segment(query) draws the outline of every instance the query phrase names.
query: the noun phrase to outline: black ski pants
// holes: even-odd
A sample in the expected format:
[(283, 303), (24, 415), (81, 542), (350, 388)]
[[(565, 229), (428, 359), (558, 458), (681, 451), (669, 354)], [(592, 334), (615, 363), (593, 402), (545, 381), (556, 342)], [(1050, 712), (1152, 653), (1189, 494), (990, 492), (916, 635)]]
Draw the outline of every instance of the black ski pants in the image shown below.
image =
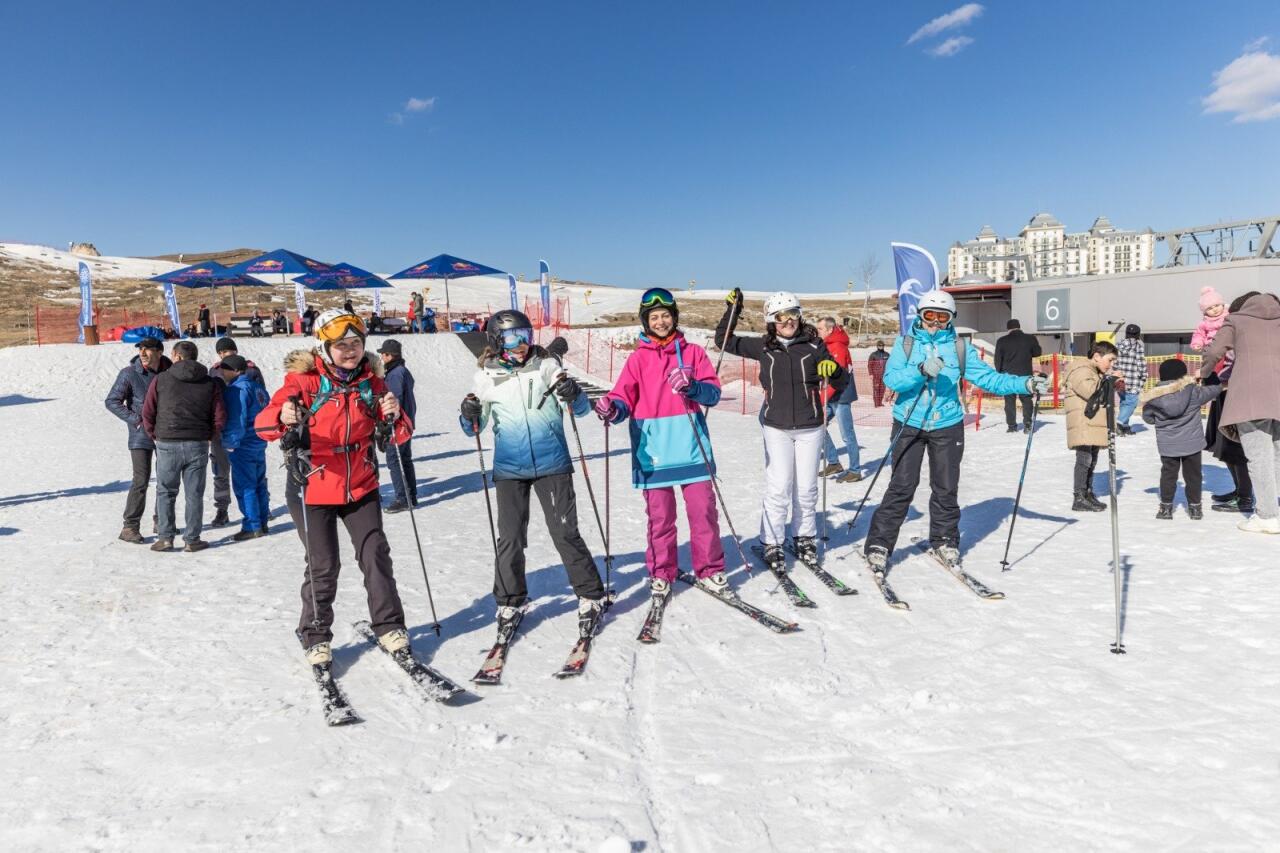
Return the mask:
[[(939, 430), (926, 431), (915, 428), (904, 428), (893, 451), (892, 474), (886, 494), (873, 515), (866, 543), (867, 547), (882, 547), (891, 554), (894, 550), (900, 530), (919, 483), (923, 458), (927, 451), (930, 471), (931, 493), (929, 505), (931, 546), (949, 545), (959, 547), (959, 523), (961, 514), (958, 502), (959, 471), (964, 449), (964, 426), (962, 422)], [(900, 424), (895, 421), (894, 430), (901, 429)]]
[(1016, 419), (1018, 402), (1021, 401), (1023, 424), (1029, 428), (1032, 421), (1033, 407), (1033, 399), (1031, 395), (1011, 395), (1004, 396), (1004, 404), (1007, 426), (1016, 427)]
[(138, 530), (140, 525), (145, 509), (146, 497), (151, 477), (153, 456), (155, 451), (151, 449), (136, 449), (130, 449), (132, 468), (132, 478), (123, 517), (123, 527)]
[(1160, 499), (1161, 503), (1173, 503), (1180, 468), (1182, 473), (1185, 494), (1188, 504), (1200, 504), (1202, 497), (1202, 464), (1201, 453), (1197, 453), (1182, 457), (1173, 457), (1161, 456)]
[(531, 490), (538, 497), (552, 541), (562, 560), (575, 593), (582, 598), (599, 599), (604, 595), (604, 588), (593, 557), (579, 532), (572, 474), (565, 473), (530, 479), (503, 479), (495, 482), (498, 510), (498, 551), (495, 569), (494, 595), (498, 606), (522, 606), (528, 599), (525, 571), (525, 559)]
[(1100, 448), (1096, 446), (1078, 446), (1076, 450), (1076, 459), (1073, 474), (1073, 486), (1076, 493), (1088, 491), (1092, 493), (1092, 483), (1094, 471), (1096, 467)]
[[(337, 527), (339, 520), (343, 523), (354, 547), (359, 566), (363, 574), (371, 625), (377, 636), (405, 626), (405, 616), (394, 577), (390, 548), (382, 527), (381, 504), (376, 490), (357, 501), (340, 505), (306, 505), (310, 575), (305, 577), (301, 591), (302, 611), (297, 634), (304, 648), (332, 640), (333, 604), (336, 596), (340, 562)], [(312, 597), (313, 590), (317, 610), (313, 610)]]

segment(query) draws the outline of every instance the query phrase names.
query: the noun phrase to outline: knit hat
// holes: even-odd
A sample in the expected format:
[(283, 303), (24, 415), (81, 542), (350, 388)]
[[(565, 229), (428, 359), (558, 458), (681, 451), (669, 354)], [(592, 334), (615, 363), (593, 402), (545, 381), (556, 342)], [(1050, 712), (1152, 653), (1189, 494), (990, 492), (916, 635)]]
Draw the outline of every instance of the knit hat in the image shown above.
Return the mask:
[(221, 359), (220, 364), (221, 367), (241, 373), (244, 373), (247, 369), (247, 361), (244, 357), (237, 354), (232, 354)]
[(1188, 374), (1188, 368), (1185, 361), (1176, 358), (1172, 358), (1159, 363), (1158, 373), (1160, 381), (1170, 381), (1180, 379)]
[(1226, 305), (1225, 301), (1216, 289), (1211, 286), (1206, 286), (1201, 289), (1201, 294), (1199, 300), (1199, 308), (1202, 313), (1206, 312), (1210, 308), (1216, 305)]
[(1136, 324), (1128, 324), (1126, 328), (1126, 338), (1138, 338), (1141, 334), (1141, 328)]
[(232, 338), (224, 336), (218, 339), (215, 345), (215, 353), (232, 352), (238, 352), (238, 346)]

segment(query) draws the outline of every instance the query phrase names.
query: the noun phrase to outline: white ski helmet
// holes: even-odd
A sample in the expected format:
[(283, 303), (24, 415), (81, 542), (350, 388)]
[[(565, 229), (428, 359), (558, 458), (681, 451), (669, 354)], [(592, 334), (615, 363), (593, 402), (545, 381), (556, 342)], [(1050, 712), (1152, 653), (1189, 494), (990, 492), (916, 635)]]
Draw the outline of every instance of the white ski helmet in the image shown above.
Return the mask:
[(333, 363), (329, 350), (331, 343), (353, 336), (365, 341), (367, 330), (362, 318), (341, 308), (330, 308), (321, 312), (314, 323), (313, 332), (319, 344), (319, 349), (322, 357), (329, 365)]
[(947, 292), (935, 289), (922, 296), (917, 306), (917, 314), (928, 309), (946, 311), (953, 319), (956, 314), (956, 304), (954, 298)]
[(792, 292), (779, 291), (767, 298), (764, 304), (765, 318), (766, 322), (774, 324), (777, 320), (777, 314), (784, 311), (791, 310), (799, 311), (801, 306), (797, 297)]

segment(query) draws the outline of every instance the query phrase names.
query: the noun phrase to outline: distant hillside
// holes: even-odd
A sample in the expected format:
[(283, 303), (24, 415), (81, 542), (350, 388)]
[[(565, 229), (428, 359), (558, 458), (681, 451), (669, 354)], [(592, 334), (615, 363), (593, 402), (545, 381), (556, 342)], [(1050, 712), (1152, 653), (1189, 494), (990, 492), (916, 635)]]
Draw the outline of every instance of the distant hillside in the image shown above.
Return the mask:
[(161, 260), (187, 264), (193, 264), (208, 261), (214, 261), (228, 266), (233, 265), (262, 254), (267, 250), (248, 248), (239, 248), (227, 250), (203, 253), (190, 253), (170, 254), (148, 257), (149, 260)]

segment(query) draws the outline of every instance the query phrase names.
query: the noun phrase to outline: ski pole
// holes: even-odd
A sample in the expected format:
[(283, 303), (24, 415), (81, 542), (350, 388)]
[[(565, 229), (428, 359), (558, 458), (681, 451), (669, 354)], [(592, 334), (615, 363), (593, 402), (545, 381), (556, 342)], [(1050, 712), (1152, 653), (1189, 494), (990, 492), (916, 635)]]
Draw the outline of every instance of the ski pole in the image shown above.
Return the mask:
[(926, 389), (930, 390), (932, 399), (932, 387), (931, 380), (926, 380), (926, 388), (922, 389), (910, 406), (902, 423), (892, 438), (888, 449), (878, 465), (876, 470), (864, 496), (852, 518), (847, 524), (846, 530), (851, 532), (868, 499), (883, 468), (895, 449), (898, 441), (910, 420), (918, 403), (923, 396)]
[(1028, 431), (1027, 441), (1012, 514), (1004, 555), (1000, 563), (1004, 572), (1010, 571), (1010, 566), (1008, 558), (1014, 528), (1018, 515), (1019, 506), (1029, 460), (1029, 456), (1033, 439), (1040, 401), (1040, 395), (1036, 392), (1033, 396), (1033, 414)]
[[(605, 495), (605, 534), (606, 554), (611, 554), (611, 512), (610, 489), (610, 426), (606, 421), (604, 439), (604, 457), (605, 481), (604, 485)], [(611, 589), (611, 557), (606, 560), (606, 595)]]
[[(578, 450), (578, 454), (594, 515), (604, 545), (607, 584), (606, 592), (609, 588), (608, 584), (611, 580), (612, 557), (608, 535), (602, 522), (589, 474), (579, 430), (571, 406), (567, 406), (569, 419), (575, 438)], [(563, 381), (568, 378), (567, 373), (562, 373), (552, 387), (556, 387)]]
[[(741, 300), (736, 300), (731, 307), (730, 317), (726, 332), (725, 343), (727, 344), (729, 338), (735, 330), (736, 324), (741, 312)], [(722, 346), (717, 356), (715, 367), (715, 372), (718, 378), (725, 353), (725, 349)], [(710, 405), (704, 408), (704, 413), (710, 411)], [(745, 395), (746, 391), (745, 382), (741, 393)]]
[(1113, 560), (1113, 570), (1115, 605), (1115, 620), (1116, 636), (1110, 650), (1114, 655), (1127, 654), (1122, 639), (1122, 623), (1121, 618), (1122, 588), (1118, 522), (1115, 436), (1116, 428), (1114, 381), (1109, 377), (1103, 380), (1106, 396), (1105, 402), (1108, 437), (1110, 508)]
[[(824, 472), (829, 465), (829, 457), (827, 453), (827, 447), (829, 442), (826, 394), (828, 383), (824, 378), (819, 381), (819, 396), (822, 407), (823, 423), (823, 444), (822, 459)], [(822, 505), (821, 524), (819, 542), (820, 553), (825, 554), (825, 543), (828, 539), (827, 530), (827, 476), (823, 473), (822, 478)]]
[[(479, 420), (473, 420), (472, 423), (481, 473), (491, 538), (495, 556), (495, 562), (498, 558), (498, 546), (494, 522), (491, 498), (489, 493), (487, 477), (483, 456), (483, 450), (480, 435), (481, 429)], [(475, 394), (469, 394), (468, 397), (474, 399)]]
[[(409, 515), (429, 603), (433, 621), (433, 629), (438, 638), (442, 632), (434, 603), (427, 569), (414, 513), (414, 501), (407, 500)], [(411, 494), (399, 448), (394, 442), (394, 418), (388, 417), (383, 420), (387, 457), (394, 458), (400, 474), (400, 480), (405, 489), (407, 499)]]
[[(299, 478), (297, 483), (304, 542), (305, 540), (304, 554), (306, 566), (308, 587), (313, 607), (312, 627), (319, 628), (318, 607), (310, 555), (309, 526), (305, 498), (305, 488), (307, 475)], [(301, 395), (295, 395), (289, 398), (289, 402), (295, 406), (295, 410), (299, 412), (303, 411)], [(302, 420), (291, 428), (298, 431), (299, 443), (302, 439)]]

